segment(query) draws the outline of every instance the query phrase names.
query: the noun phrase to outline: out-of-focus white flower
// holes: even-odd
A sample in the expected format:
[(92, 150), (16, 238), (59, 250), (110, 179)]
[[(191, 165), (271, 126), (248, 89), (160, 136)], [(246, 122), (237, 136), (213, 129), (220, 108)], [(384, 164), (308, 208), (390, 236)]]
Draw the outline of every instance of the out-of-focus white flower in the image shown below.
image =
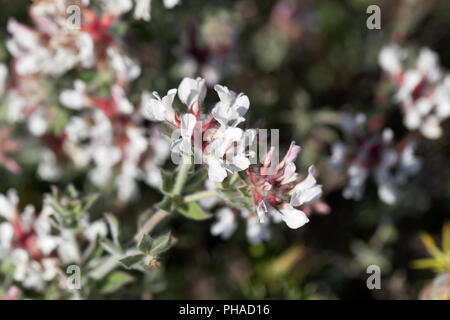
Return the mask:
[(126, 83), (127, 83), (135, 79), (140, 75), (141, 69), (138, 63), (132, 59), (121, 52), (120, 52), (118, 48), (114, 47), (109, 47), (107, 50), (107, 55), (110, 61), (111, 66), (115, 73), (117, 79)]
[(348, 185), (343, 191), (343, 198), (349, 199), (360, 200), (364, 191), (364, 187), (368, 174), (367, 169), (359, 165), (351, 165), (348, 169), (347, 173), (349, 177)]
[(0, 64), (0, 98), (2, 97), (5, 89), (7, 76), (8, 74), (8, 70), (5, 64), (1, 63)]
[(62, 170), (57, 163), (57, 159), (54, 153), (49, 149), (43, 149), (40, 154), (41, 159), (37, 171), (38, 176), (43, 180), (48, 181), (55, 181), (59, 180), (62, 174)]
[(134, 18), (139, 20), (141, 19), (145, 21), (150, 21), (151, 19), (151, 10), (152, 0), (135, 0), (136, 2), (134, 13)]
[[(339, 142), (343, 147), (339, 146), (337, 151), (333, 151), (335, 158), (328, 161), (332, 169), (341, 170), (347, 177), (347, 184), (343, 190), (343, 197), (347, 199), (360, 200), (364, 192), (366, 181), (371, 174), (376, 181), (378, 188), (378, 195), (381, 200), (387, 204), (392, 205), (396, 203), (398, 196), (398, 187), (406, 182), (408, 177), (418, 172), (421, 165), (421, 161), (414, 154), (415, 143), (411, 140), (407, 139), (405, 144), (399, 144), (399, 146), (394, 146), (394, 132), (389, 128), (385, 128), (381, 133), (377, 132), (367, 137), (362, 123), (359, 125), (355, 125), (352, 130), (344, 130), (346, 142)], [(428, 107), (425, 104), (418, 109), (427, 110)], [(344, 150), (342, 156), (339, 149)]]
[(170, 9), (171, 9), (180, 3), (180, 0), (163, 0), (163, 5), (164, 3), (165, 8)]
[(131, 10), (133, 4), (132, 0), (103, 0), (101, 1), (104, 7), (104, 10), (108, 11), (111, 14), (116, 16), (120, 16), (125, 13)]
[(442, 83), (440, 84), (436, 90), (436, 116), (440, 119), (445, 119), (449, 117), (450, 115), (450, 77), (449, 75), (444, 78), (444, 79)]
[(390, 45), (385, 47), (380, 51), (379, 58), (379, 63), (382, 68), (386, 71), (390, 73), (394, 76), (402, 72), (403, 68), (403, 59), (405, 58), (406, 54), (399, 46), (394, 44), (395, 45)]
[[(442, 134), (441, 122), (450, 116), (450, 82), (439, 64), (439, 56), (428, 48), (422, 48), (419, 53), (417, 58), (416, 67), (408, 70), (403, 66), (403, 60), (400, 56), (401, 49), (394, 45), (394, 46), (385, 47), (380, 53), (379, 59), (381, 67), (391, 75), (398, 89), (395, 98), (401, 105), (404, 116), (404, 125), (411, 130), (418, 130), (426, 137), (430, 139), (438, 139)], [(396, 60), (393, 56), (397, 56)]]
[(437, 54), (428, 48), (422, 48), (419, 53), (417, 61), (417, 67), (419, 71), (427, 77), (429, 81), (433, 82), (439, 80), (442, 74), (441, 69), (439, 65), (439, 58)]
[(7, 220), (13, 220), (17, 213), (16, 208), (19, 200), (18, 197), (16, 190), (12, 189), (9, 189), (6, 195), (0, 194), (0, 216)]
[(98, 237), (100, 240), (105, 238), (106, 237), (108, 233), (108, 229), (106, 223), (100, 220), (89, 224), (86, 228), (83, 233), (85, 237), (90, 241), (88, 242), (95, 242)]
[(91, 171), (89, 175), (92, 182), (96, 185), (101, 187), (106, 185), (108, 182), (112, 172), (112, 167), (117, 164), (120, 160), (121, 156), (121, 152), (117, 147), (113, 146), (101, 145), (92, 150), (92, 156), (96, 167)]
[(332, 144), (331, 149), (331, 155), (329, 159), (328, 160), (328, 165), (334, 170), (340, 170), (345, 160), (347, 149), (346, 145), (341, 141), (339, 141)]
[(270, 229), (268, 228), (268, 224), (267, 222), (263, 223), (259, 221), (259, 220), (256, 216), (252, 215), (246, 219), (246, 235), (249, 242), (249, 243), (253, 244), (257, 244), (265, 240), (269, 240), (271, 235)]
[(233, 212), (230, 208), (225, 207), (218, 210), (216, 214), (217, 220), (216, 222), (212, 224), (211, 229), (211, 234), (215, 236), (219, 236), (220, 235), (222, 239), (229, 239), (237, 228), (237, 222)]
[(46, 132), (48, 128), (48, 124), (45, 118), (45, 116), (42, 109), (38, 109), (38, 110), (34, 112), (29, 116), (28, 121), (28, 128), (31, 133), (35, 136), (41, 136)]
[(66, 107), (75, 110), (79, 110), (87, 106), (89, 103), (88, 97), (86, 95), (86, 85), (83, 81), (79, 80), (74, 80), (74, 89), (66, 89), (61, 92), (59, 98), (60, 103)]

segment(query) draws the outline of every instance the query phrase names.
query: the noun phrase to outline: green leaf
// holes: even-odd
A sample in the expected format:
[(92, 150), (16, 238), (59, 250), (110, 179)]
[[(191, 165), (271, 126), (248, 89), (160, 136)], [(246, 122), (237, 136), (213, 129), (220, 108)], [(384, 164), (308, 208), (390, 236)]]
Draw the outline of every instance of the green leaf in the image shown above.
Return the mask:
[(129, 268), (131, 267), (135, 264), (141, 261), (145, 256), (144, 254), (137, 254), (135, 255), (131, 255), (126, 257), (119, 260), (125, 267)]
[(86, 196), (82, 200), (82, 211), (85, 212), (89, 209), (98, 198), (99, 196), (99, 194), (94, 194)]
[(119, 233), (120, 229), (119, 228), (119, 224), (117, 218), (111, 214), (106, 213), (105, 216), (107, 222), (113, 239), (114, 244), (119, 247), (120, 247), (119, 237)]
[(108, 274), (104, 280), (102, 282), (100, 286), (100, 292), (104, 294), (106, 294), (111, 293), (116, 291), (125, 285), (129, 283), (134, 281), (135, 279), (134, 277), (125, 272), (120, 271), (116, 271)]
[(167, 194), (170, 194), (173, 190), (175, 182), (174, 180), (174, 176), (173, 174), (163, 170), (161, 170), (162, 186), (162, 191)]
[(195, 220), (203, 220), (207, 219), (211, 217), (211, 215), (204, 212), (202, 208), (195, 202), (191, 202), (187, 203), (184, 203), (179, 206), (178, 209), (180, 213), (189, 218)]
[(167, 250), (171, 247), (173, 243), (171, 235), (171, 233), (169, 232), (165, 234), (154, 239), (153, 242), (151, 249), (148, 253), (155, 256)]
[(156, 207), (165, 211), (170, 212), (174, 209), (174, 200), (172, 197), (168, 196), (166, 196), (161, 202), (156, 205)]
[(145, 211), (139, 215), (137, 223), (138, 229), (139, 230), (145, 225), (149, 218), (150, 220), (151, 216), (151, 210), (147, 210)]
[(100, 256), (103, 252), (103, 248), (100, 244), (100, 239), (99, 235), (97, 235), (96, 240), (90, 244), (84, 252), (83, 255), (83, 260), (88, 261)]
[(104, 240), (100, 242), (101, 246), (109, 253), (113, 255), (117, 254), (119, 255), (123, 254), (123, 252), (121, 248), (114, 243), (110, 241), (106, 240)]
[(143, 252), (145, 253), (149, 253), (152, 248), (152, 245), (153, 241), (149, 235), (144, 235), (141, 240), (139, 244), (138, 245), (138, 249)]
[(185, 183), (186, 189), (189, 188), (193, 187), (203, 182), (204, 182), (208, 175), (208, 171), (205, 169), (200, 169), (188, 178)]

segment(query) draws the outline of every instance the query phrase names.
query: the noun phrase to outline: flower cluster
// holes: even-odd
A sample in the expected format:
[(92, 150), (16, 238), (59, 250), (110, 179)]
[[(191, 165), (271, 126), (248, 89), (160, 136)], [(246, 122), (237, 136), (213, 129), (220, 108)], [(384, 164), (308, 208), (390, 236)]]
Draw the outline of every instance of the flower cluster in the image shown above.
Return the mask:
[[(171, 151), (188, 157), (199, 151), (203, 161), (208, 167), (208, 174), (210, 179), (217, 182), (221, 182), (228, 176), (228, 172), (233, 173), (247, 169), (250, 164), (250, 160), (245, 152), (245, 142), (250, 143), (254, 138), (254, 131), (250, 130), (245, 131), (237, 127), (241, 122), (246, 121), (243, 117), (249, 108), (249, 98), (243, 94), (237, 94), (224, 86), (218, 85), (214, 87), (219, 96), (220, 100), (211, 111), (211, 115), (202, 115), (202, 107), (206, 94), (206, 87), (205, 80), (200, 78), (195, 79), (189, 78), (184, 78), (177, 89), (172, 89), (161, 99), (157, 92), (153, 93), (154, 98), (146, 97), (143, 108), (143, 115), (148, 119), (154, 121), (164, 121), (179, 129), (181, 137), (172, 142)], [(177, 93), (180, 100), (187, 108), (188, 112), (181, 115), (178, 111), (173, 109), (172, 104)]]
[(380, 133), (379, 130), (371, 130), (366, 123), (366, 116), (359, 114), (353, 118), (349, 117), (344, 117), (341, 122), (341, 126), (346, 140), (335, 142), (332, 146), (332, 154), (328, 161), (329, 166), (332, 170), (340, 172), (345, 172), (348, 178), (348, 182), (343, 191), (343, 197), (349, 199), (360, 200), (364, 192), (364, 187), (369, 174), (372, 174), (378, 186), (378, 194), (380, 199), (387, 204), (392, 204), (396, 203), (398, 196), (398, 186), (406, 183), (408, 177), (418, 172), (421, 166), (421, 160), (416, 157), (414, 153), (415, 149), (415, 141), (408, 137), (395, 145), (393, 131), (388, 128), (383, 129)]
[(6, 94), (8, 105), (7, 119), (11, 122), (27, 122), (30, 132), (36, 136), (41, 136), (48, 132), (52, 123), (56, 122), (58, 114), (54, 107), (57, 102), (47, 98), (58, 96), (53, 92), (54, 78), (63, 76), (67, 71), (77, 68), (86, 69), (96, 68), (103, 72), (110, 70), (114, 73), (115, 82), (123, 88), (140, 74), (140, 67), (136, 62), (125, 54), (119, 43), (113, 36), (110, 31), (119, 16), (112, 12), (107, 10), (100, 16), (91, 6), (81, 6), (80, 11), (80, 25), (72, 28), (67, 21), (66, 10), (69, 3), (65, 1), (57, 1), (46, 0), (35, 2), (30, 8), (30, 15), (36, 27), (33, 29), (10, 18), (7, 28), (12, 36), (6, 43), (9, 52), (14, 57), (13, 70), (13, 80)]
[[(42, 291), (52, 282), (63, 290), (68, 290), (67, 274), (62, 271), (61, 267), (70, 263), (81, 263), (82, 259), (81, 252), (81, 245), (87, 243), (92, 245), (98, 238), (105, 238), (108, 232), (107, 224), (102, 221), (89, 222), (88, 217), (84, 216), (79, 222), (77, 229), (72, 228), (62, 222), (61, 217), (57, 215), (50, 198), (45, 199), (40, 215), (36, 215), (35, 208), (31, 205), (27, 205), (21, 213), (18, 207), (19, 199), (17, 193), (14, 189), (10, 189), (6, 195), (0, 194), (0, 242), (0, 262), (3, 266), (12, 265), (11, 276), (13, 280), (19, 283), (26, 289), (32, 289), (36, 291)], [(83, 241), (75, 240), (80, 236)]]
[(89, 174), (90, 179), (97, 187), (105, 187), (110, 183), (113, 173), (117, 172), (115, 182), (120, 200), (126, 201), (133, 197), (137, 191), (136, 183), (140, 180), (148, 182), (151, 186), (159, 187), (160, 180), (154, 171), (159, 171), (159, 166), (163, 165), (169, 154), (169, 141), (155, 129), (149, 130), (140, 118), (134, 115), (136, 107), (126, 97), (124, 90), (119, 85), (113, 85), (110, 98), (95, 97), (85, 92), (86, 85), (78, 79), (75, 83), (75, 90), (64, 90), (60, 95), (60, 102), (69, 108), (80, 110), (82, 114), (72, 117), (65, 128), (62, 144), (63, 150), (74, 162), (77, 167), (84, 167), (93, 161), (94, 167)]
[(406, 56), (406, 51), (396, 45), (389, 45), (381, 50), (379, 57), (379, 62), (382, 68), (388, 73), (395, 83), (397, 87), (396, 99), (401, 105), (402, 111), (404, 115), (404, 123), (407, 128), (411, 130), (418, 130), (426, 137), (430, 139), (438, 139), (442, 134), (442, 129), (440, 124), (450, 116), (450, 76), (439, 65), (439, 59), (436, 53), (427, 48), (421, 49), (418, 55), (415, 68), (411, 69), (407, 69), (404, 64)]

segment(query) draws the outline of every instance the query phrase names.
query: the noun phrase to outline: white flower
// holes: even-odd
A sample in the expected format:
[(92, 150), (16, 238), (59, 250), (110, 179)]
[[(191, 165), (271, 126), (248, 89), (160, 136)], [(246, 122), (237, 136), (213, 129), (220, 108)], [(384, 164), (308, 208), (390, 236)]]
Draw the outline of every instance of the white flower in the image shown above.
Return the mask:
[(47, 130), (48, 128), (48, 124), (44, 114), (42, 107), (31, 114), (28, 119), (28, 128), (33, 135), (38, 137), (43, 135)]
[(102, 0), (102, 4), (103, 4), (105, 10), (112, 14), (116, 16), (119, 16), (131, 10), (133, 4), (131, 0)]
[(168, 9), (172, 9), (174, 7), (179, 4), (180, 0), (163, 0), (164, 7)]
[(126, 83), (135, 79), (140, 75), (141, 69), (138, 63), (127, 56), (121, 53), (118, 48), (114, 47), (108, 47), (107, 51), (107, 55), (110, 61), (110, 64), (115, 73), (117, 78), (122, 81)]
[(184, 153), (188, 155), (192, 155), (191, 141), (194, 129), (196, 125), (197, 121), (194, 115), (190, 114), (184, 114), (181, 118), (181, 138), (173, 142), (171, 146), (171, 150), (176, 153)]
[(57, 249), (57, 253), (63, 264), (66, 264), (74, 262), (79, 262), (81, 258), (79, 254), (78, 249), (72, 239), (73, 239), (72, 236), (71, 231), (64, 229), (61, 232), (60, 238), (60, 242)]
[(204, 157), (205, 161), (208, 166), (208, 175), (210, 179), (216, 182), (220, 182), (224, 180), (227, 175), (227, 170), (231, 172), (235, 172), (246, 169), (250, 163), (247, 158), (241, 159), (242, 154), (235, 154), (235, 150), (231, 148), (235, 143), (240, 142), (243, 136), (243, 132), (240, 128), (229, 127), (217, 138), (210, 143), (205, 150)]
[(391, 181), (386, 181), (384, 182), (379, 184), (378, 187), (378, 195), (381, 200), (387, 204), (392, 205), (396, 203), (397, 199), (397, 192), (395, 187)]
[(328, 161), (329, 166), (334, 170), (339, 170), (344, 162), (347, 153), (347, 149), (346, 144), (341, 141), (339, 141), (332, 144), (331, 149), (331, 155)]
[(151, 1), (153, 0), (135, 0), (136, 2), (135, 8), (133, 16), (134, 18), (139, 20), (141, 19), (145, 21), (150, 21), (151, 19)]
[(88, 105), (89, 105), (89, 100), (86, 94), (86, 86), (84, 82), (80, 80), (74, 80), (74, 89), (66, 89), (61, 92), (59, 98), (60, 103), (64, 106), (70, 109), (79, 110)]
[(6, 257), (9, 253), (14, 236), (14, 230), (12, 225), (8, 222), (3, 222), (1, 223), (0, 224), (0, 260), (2, 260), (6, 258)]
[(402, 151), (399, 157), (398, 167), (398, 171), (396, 177), (395, 176), (396, 181), (400, 183), (404, 183), (407, 177), (416, 173), (419, 171), (422, 165), (422, 160), (417, 157), (414, 153), (416, 144), (412, 141), (408, 141)]
[(73, 142), (77, 142), (88, 137), (89, 133), (89, 129), (88, 124), (84, 118), (76, 116), (75, 116), (70, 119), (69, 123), (65, 126), (65, 132), (67, 139)]
[(255, 217), (254, 215), (247, 218), (246, 235), (249, 242), (249, 243), (253, 244), (257, 244), (263, 241), (263, 240), (267, 240), (270, 239), (271, 234), (268, 225), (268, 223), (261, 223), (256, 216)]
[(8, 70), (5, 64), (1, 63), (0, 64), (0, 98), (1, 98), (3, 94), (5, 89), (7, 76), (8, 74)]
[(16, 217), (17, 213), (17, 207), (19, 200), (17, 193), (15, 189), (9, 189), (7, 192), (6, 196), (2, 194), (0, 194), (0, 217), (2, 217), (7, 220), (11, 221)]
[(167, 121), (171, 123), (175, 123), (175, 112), (172, 106), (175, 97), (178, 89), (172, 89), (168, 91), (166, 96), (161, 99), (157, 92), (152, 93), (156, 99), (148, 97), (148, 94), (143, 93), (142, 102), (143, 100), (142, 112), (143, 116), (149, 120), (156, 121)]
[(121, 157), (121, 153), (120, 149), (115, 146), (111, 145), (101, 145), (93, 148), (92, 154), (96, 167), (91, 171), (89, 175), (93, 183), (98, 186), (105, 186), (109, 179), (112, 171), (113, 166), (120, 161)]
[(442, 129), (439, 122), (438, 118), (435, 116), (431, 115), (427, 117), (426, 117), (421, 126), (420, 125), (420, 130), (422, 134), (426, 137), (430, 139), (437, 139), (442, 136)]
[(382, 68), (386, 71), (394, 75), (398, 74), (402, 72), (402, 61), (406, 55), (404, 51), (398, 46), (394, 44), (395, 45), (390, 45), (383, 48), (382, 49), (379, 55), (379, 63)]
[(242, 93), (238, 95), (224, 86), (219, 85), (215, 85), (214, 88), (217, 93), (218, 93), (220, 100), (211, 112), (214, 118), (222, 125), (227, 125), (230, 121), (234, 121), (233, 122), (232, 126), (236, 126), (241, 122), (245, 121), (243, 116), (249, 108), (250, 104), (248, 97)]
[(282, 214), (282, 220), (286, 223), (289, 228), (293, 229), (297, 229), (301, 227), (309, 221), (308, 217), (306, 215), (303, 211), (296, 209), (291, 205), (286, 203), (283, 206), (280, 210)]
[(62, 172), (61, 168), (57, 165), (57, 159), (53, 151), (49, 149), (42, 149), (40, 157), (41, 159), (37, 171), (38, 176), (43, 180), (48, 181), (56, 181), (61, 178)]
[(429, 81), (433, 82), (438, 80), (441, 76), (441, 71), (439, 65), (439, 59), (436, 53), (435, 53), (428, 48), (422, 48), (419, 53), (417, 61), (417, 66), (418, 70), (426, 76)]
[(76, 42), (77, 46), (79, 49), (79, 53), (78, 58), (84, 68), (90, 68), (94, 66), (96, 61), (96, 59), (94, 49), (94, 43), (92, 37), (86, 32), (80, 32), (77, 37)]
[(88, 242), (95, 242), (98, 236), (99, 239), (103, 239), (107, 236), (108, 232), (108, 229), (106, 223), (100, 220), (92, 223), (87, 226), (83, 233), (85, 237), (90, 241)]
[(111, 94), (112, 98), (116, 104), (119, 111), (125, 114), (129, 114), (133, 112), (133, 106), (126, 96), (124, 89), (121, 86), (114, 84), (111, 89)]
[(217, 220), (211, 227), (211, 234), (215, 236), (220, 235), (222, 239), (229, 239), (236, 229), (237, 227), (237, 222), (234, 215), (233, 211), (229, 208), (225, 207), (220, 209), (216, 214)]
[(308, 170), (308, 176), (302, 181), (295, 186), (293, 194), (290, 202), (292, 206), (299, 206), (305, 203), (310, 203), (315, 201), (321, 197), (322, 193), (322, 186), (317, 184), (317, 182), (314, 177), (315, 167), (311, 165)]
[(450, 76), (446, 76), (443, 81), (438, 87), (436, 90), (436, 116), (440, 119), (445, 119), (449, 117), (450, 115)]
[(365, 180), (367, 179), (368, 173), (367, 169), (359, 165), (354, 164), (348, 168), (347, 173), (349, 177), (349, 181), (347, 187), (343, 191), (343, 197), (347, 199), (352, 199), (357, 200), (361, 199), (364, 188)]
[(185, 77), (181, 82), (178, 89), (178, 94), (179, 98), (186, 106), (190, 108), (193, 103), (196, 102), (202, 103), (205, 98), (206, 94), (206, 87), (205, 80), (201, 78), (192, 79)]

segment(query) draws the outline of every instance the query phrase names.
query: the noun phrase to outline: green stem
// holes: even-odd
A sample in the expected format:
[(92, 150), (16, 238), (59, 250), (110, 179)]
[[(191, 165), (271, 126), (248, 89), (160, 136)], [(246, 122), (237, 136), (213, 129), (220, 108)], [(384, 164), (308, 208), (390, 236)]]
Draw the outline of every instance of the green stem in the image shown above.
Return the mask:
[(217, 195), (218, 194), (216, 190), (207, 190), (205, 191), (199, 192), (188, 195), (183, 198), (183, 202), (190, 202)]
[(236, 183), (237, 179), (239, 178), (239, 174), (237, 173), (235, 173), (231, 178), (229, 184), (232, 185), (235, 183)]
[(176, 178), (175, 185), (173, 191), (173, 195), (180, 195), (186, 179), (188, 174), (188, 172), (191, 166), (191, 163), (186, 161), (187, 162), (184, 161), (179, 170)]
[(153, 214), (139, 231), (135, 237), (135, 242), (140, 242), (143, 236), (153, 230), (156, 225), (171, 213), (164, 210), (159, 210), (154, 214)]

